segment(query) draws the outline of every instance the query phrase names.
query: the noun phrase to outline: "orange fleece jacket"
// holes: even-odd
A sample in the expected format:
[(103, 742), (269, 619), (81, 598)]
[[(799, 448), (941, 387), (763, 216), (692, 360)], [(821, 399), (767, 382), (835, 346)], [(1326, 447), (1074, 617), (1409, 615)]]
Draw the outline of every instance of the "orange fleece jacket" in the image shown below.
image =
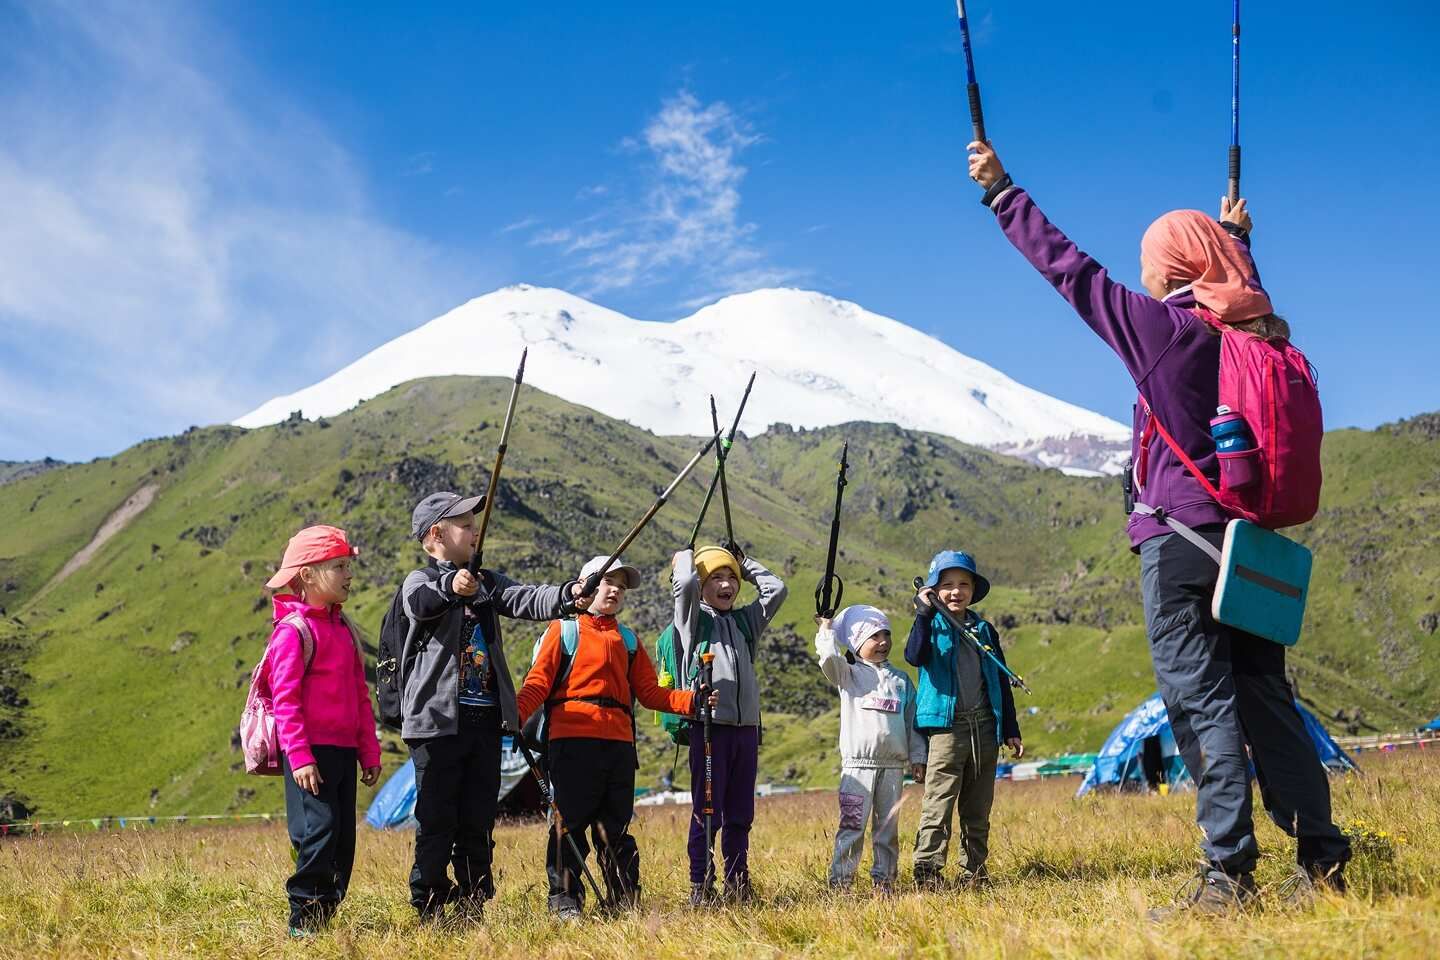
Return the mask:
[[(641, 707), (688, 716), (693, 712), (694, 693), (660, 687), (652, 663), (643, 644), (638, 645), (632, 664), (615, 617), (580, 615), (579, 638), (567, 682), (553, 693), (553, 699), (568, 697), (608, 697), (625, 704), (631, 703), (632, 690)], [(549, 738), (592, 738), (625, 741), (633, 741), (631, 717), (620, 708), (569, 700), (552, 705), (549, 721)], [(555, 681), (562, 654), (560, 621), (551, 621), (542, 639), (540, 650), (516, 697), (522, 726), (535, 711), (542, 708)]]

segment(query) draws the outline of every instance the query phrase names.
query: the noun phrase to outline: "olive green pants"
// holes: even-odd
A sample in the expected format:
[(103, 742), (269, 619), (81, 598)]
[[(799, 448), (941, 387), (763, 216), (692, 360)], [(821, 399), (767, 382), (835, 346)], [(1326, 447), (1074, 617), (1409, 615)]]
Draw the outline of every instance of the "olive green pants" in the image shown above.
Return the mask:
[(941, 873), (946, 862), (951, 834), (952, 815), (957, 806), (967, 874), (982, 876), (988, 853), (989, 818), (993, 801), (999, 748), (993, 713), (986, 707), (968, 714), (958, 715), (951, 730), (930, 735), (923, 799), (914, 855), (914, 867), (917, 875)]

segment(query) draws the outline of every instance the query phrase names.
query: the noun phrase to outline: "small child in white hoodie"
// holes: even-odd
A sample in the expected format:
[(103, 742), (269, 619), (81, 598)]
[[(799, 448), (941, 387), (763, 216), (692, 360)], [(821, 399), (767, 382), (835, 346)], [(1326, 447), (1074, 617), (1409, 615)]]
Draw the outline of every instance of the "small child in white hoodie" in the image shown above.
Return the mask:
[(876, 892), (891, 892), (898, 868), (898, 821), (904, 775), (909, 766), (917, 781), (923, 782), (927, 745), (915, 726), (916, 687), (909, 677), (888, 663), (891, 641), (890, 622), (884, 613), (871, 605), (854, 605), (841, 610), (833, 620), (819, 619), (816, 646), (821, 672), (839, 689), (841, 701), (840, 749), (843, 762), (839, 790), (840, 820), (829, 877), (831, 887), (849, 888), (861, 859), (866, 821), (872, 819), (873, 881)]

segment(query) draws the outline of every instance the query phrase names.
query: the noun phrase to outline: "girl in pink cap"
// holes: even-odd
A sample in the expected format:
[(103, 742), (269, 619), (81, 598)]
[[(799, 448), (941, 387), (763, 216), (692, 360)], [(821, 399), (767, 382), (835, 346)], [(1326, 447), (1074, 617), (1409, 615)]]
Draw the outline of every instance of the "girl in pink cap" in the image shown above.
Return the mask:
[(340, 528), (320, 525), (305, 528), (290, 539), (280, 568), (266, 585), (274, 591), (274, 625), (266, 655), (285, 784), (287, 822), (297, 865), (286, 885), (290, 905), (289, 930), (292, 936), (305, 937), (325, 926), (346, 893), (354, 859), (357, 778), (372, 786), (380, 775), (380, 752), (358, 639), (340, 609), (349, 595), (355, 551)]

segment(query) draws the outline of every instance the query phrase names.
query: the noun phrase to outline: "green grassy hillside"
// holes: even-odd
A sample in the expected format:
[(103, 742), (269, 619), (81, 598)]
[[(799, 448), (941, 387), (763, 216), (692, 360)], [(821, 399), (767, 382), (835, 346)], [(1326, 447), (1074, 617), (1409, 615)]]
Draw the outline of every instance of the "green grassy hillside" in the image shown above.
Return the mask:
[[(483, 490), (509, 388), (508, 381), (448, 378), (407, 383), (331, 421), (293, 421), (253, 432), (218, 426), (143, 443), (113, 458), (60, 467), (0, 487), (0, 794), (15, 793), (49, 816), (278, 810), (278, 782), (243, 776), (230, 742), (250, 671), (269, 634), (265, 581), (291, 532), (310, 522), (344, 527), (363, 552), (351, 613), (373, 636), (394, 584), (421, 559), (408, 534), (410, 506), (433, 489)], [(822, 567), (839, 442), (851, 442), (841, 567), (848, 602), (873, 602), (891, 612), (904, 635), (911, 580), (941, 546), (975, 551), (997, 586), (982, 610), (1000, 626), (1011, 659), (1037, 693), (1020, 699), (1026, 740), (1038, 752), (1090, 749), (1153, 685), (1139, 613), (1136, 560), (1125, 550), (1117, 480), (1073, 479), (938, 437), (885, 425), (853, 424), (811, 432), (778, 426), (737, 446), (731, 460), (731, 490), (738, 539), (791, 584), (791, 595), (760, 658), (768, 715), (761, 776), (824, 784), (835, 778), (835, 700), (812, 663), (812, 593)], [(1293, 661), (1303, 694), (1327, 710), (1347, 709), (1387, 728), (1413, 726), (1440, 709), (1435, 550), (1440, 449), (1431, 417), (1371, 432), (1339, 431), (1328, 440), (1324, 511), (1298, 535), (1318, 551), (1310, 625)], [(701, 441), (660, 437), (527, 388), (522, 395), (486, 552), (487, 564), (525, 581), (569, 577), (590, 555), (609, 551)], [(669, 617), (668, 556), (686, 541), (704, 489), (696, 476), (628, 553), (650, 578), (631, 595), (626, 618), (645, 635), (654, 635)], [(642, 783), (669, 766), (674, 750), (642, 721)], [(539, 626), (506, 623), (514, 666), (521, 667)], [(106, 528), (117, 528), (77, 570), (57, 575)], [(713, 540), (724, 532), (717, 502), (704, 535)], [(128, 500), (134, 513), (123, 525), (108, 521)], [(386, 764), (404, 761), (395, 745)]]

